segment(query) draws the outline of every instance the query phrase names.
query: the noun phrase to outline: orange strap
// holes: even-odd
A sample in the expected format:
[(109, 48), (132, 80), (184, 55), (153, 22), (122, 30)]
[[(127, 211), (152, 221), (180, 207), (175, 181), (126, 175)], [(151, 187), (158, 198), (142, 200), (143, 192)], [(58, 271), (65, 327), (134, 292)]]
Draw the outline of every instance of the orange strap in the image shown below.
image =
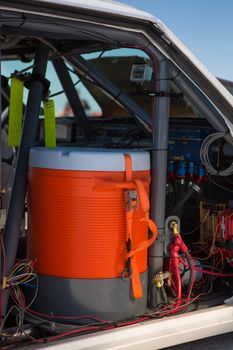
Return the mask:
[[(141, 180), (133, 180), (132, 163), (132, 159), (130, 155), (126, 154), (125, 155), (126, 181), (131, 183), (134, 182), (139, 198), (139, 203), (140, 207), (144, 214), (144, 218), (140, 219), (146, 222), (153, 236), (149, 239), (140, 243), (135, 249), (129, 251), (127, 255), (128, 259), (131, 259), (132, 277), (132, 282), (133, 294), (135, 298), (141, 298), (143, 295), (139, 272), (136, 259), (135, 254), (140, 251), (146, 249), (151, 245), (152, 245), (155, 240), (157, 236), (157, 229), (155, 224), (149, 217), (149, 199), (143, 183)], [(132, 230), (133, 214), (135, 209), (133, 208), (126, 208), (126, 216), (127, 238), (127, 242), (129, 239), (132, 243)]]
[[(127, 254), (127, 258), (130, 259), (131, 268), (132, 272), (132, 284), (133, 294), (134, 298), (141, 298), (143, 295), (138, 267), (137, 262), (135, 255), (138, 252), (146, 249), (153, 244), (157, 236), (157, 228), (155, 224), (149, 217), (149, 200), (148, 195), (145, 189), (145, 185), (148, 184), (148, 181), (140, 180), (133, 180), (132, 159), (130, 155), (126, 154), (124, 155), (125, 161), (125, 181), (115, 181), (107, 180), (95, 179), (94, 189), (98, 191), (102, 191), (111, 190), (114, 188), (126, 190), (136, 190), (139, 198), (139, 205), (144, 215), (141, 220), (146, 222), (151, 233), (152, 233), (152, 237), (144, 241), (137, 245), (134, 249), (130, 249)], [(132, 232), (133, 214), (136, 209), (136, 202), (134, 207), (130, 208), (126, 207), (126, 228), (127, 242), (130, 240), (132, 246)]]
[[(130, 261), (130, 268), (132, 271), (132, 284), (133, 294), (135, 298), (142, 298), (143, 294), (138, 267), (134, 251), (130, 249), (128, 252), (127, 257)], [(129, 240), (132, 245), (132, 229), (133, 217), (134, 209), (133, 207), (131, 208), (126, 208), (126, 226), (127, 242), (129, 242)], [(133, 180), (132, 165), (132, 159), (130, 155), (124, 154), (125, 159), (126, 181), (128, 182), (132, 182)], [(136, 202), (135, 205), (136, 207)]]
[(133, 180), (132, 165), (132, 159), (130, 155), (126, 154), (124, 154), (125, 161), (125, 165), (126, 179), (127, 182), (131, 182)]

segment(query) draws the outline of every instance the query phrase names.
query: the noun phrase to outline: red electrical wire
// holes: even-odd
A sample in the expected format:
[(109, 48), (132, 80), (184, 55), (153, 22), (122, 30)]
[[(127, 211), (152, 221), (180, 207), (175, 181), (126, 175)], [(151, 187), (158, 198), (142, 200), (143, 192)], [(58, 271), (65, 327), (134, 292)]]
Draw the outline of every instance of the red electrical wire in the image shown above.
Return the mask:
[(139, 323), (143, 321), (148, 320), (149, 316), (145, 316), (132, 321), (125, 322), (114, 325), (115, 324), (106, 325), (108, 326), (99, 328), (99, 326), (89, 326), (76, 329), (62, 333), (58, 335), (52, 336), (48, 338), (44, 339), (35, 339), (35, 342), (40, 343), (49, 342), (53, 341), (58, 340), (67, 336), (75, 334), (82, 332), (94, 330), (108, 330), (116, 328), (118, 328), (134, 324)]
[(214, 276), (221, 277), (233, 277), (233, 273), (220, 273), (212, 271), (205, 270), (200, 268), (196, 268), (195, 266), (195, 270), (198, 272), (202, 272), (202, 273)]
[(54, 316), (43, 313), (38, 312), (34, 310), (27, 308), (25, 308), (27, 311), (33, 314), (50, 319), (65, 319), (69, 320), (76, 319), (74, 320), (85, 319), (92, 319), (99, 322), (104, 323), (110, 323), (109, 321), (98, 318), (98, 317), (86, 315), (82, 316), (62, 316), (54, 315)]
[(186, 300), (188, 303), (191, 299), (191, 296), (192, 292), (196, 279), (196, 272), (194, 268), (195, 266), (195, 262), (189, 253), (187, 251), (187, 254), (191, 261), (192, 265), (192, 270), (194, 274), (192, 278), (191, 284), (190, 286), (188, 295)]
[[(211, 271), (209, 271), (195, 266), (193, 267), (194, 271), (203, 273), (204, 274), (220, 277), (233, 277), (233, 273), (222, 273)], [(185, 267), (189, 267), (187, 263), (181, 258), (180, 257), (180, 261)]]
[[(154, 314), (146, 315), (135, 320), (124, 322), (117, 324), (113, 324), (109, 322), (110, 323), (103, 327), (101, 326), (89, 325), (89, 326), (76, 329), (69, 331), (53, 336), (43, 339), (37, 339), (33, 340), (33, 342), (38, 343), (42, 343), (55, 341), (65, 337), (83, 332), (92, 331), (104, 330), (108, 330), (120, 327), (122, 327), (138, 323), (147, 320), (151, 318), (151, 316), (156, 315), (159, 317), (169, 316), (170, 315), (183, 310), (186, 306), (186, 301), (184, 300), (181, 302), (185, 302), (185, 304), (180, 306), (176, 306), (176, 304), (171, 304), (161, 309), (155, 313)], [(13, 293), (11, 292), (12, 297), (14, 301), (27, 311), (28, 309), (21, 305), (21, 303), (17, 300), (16, 299)], [(196, 298), (191, 299), (190, 297), (190, 301), (199, 300)], [(54, 318), (54, 316), (48, 315), (46, 315), (50, 318)], [(169, 310), (166, 309), (168, 309), (173, 306), (173, 309)], [(38, 313), (37, 314), (44, 315), (46, 314)], [(55, 316), (61, 318), (63, 317), (61, 316)], [(82, 318), (81, 315), (80, 318)], [(87, 317), (89, 316), (84, 316)]]
[[(2, 278), (2, 282), (3, 281), (3, 277), (7, 276), (6, 275), (6, 256), (5, 247), (2, 234), (1, 234), (0, 238), (1, 248), (3, 260)], [(0, 325), (2, 325), (3, 315), (3, 304), (4, 290), (2, 287), (0, 295)]]
[(26, 307), (26, 306), (20, 303), (12, 292), (11, 288), (10, 290), (10, 293), (12, 298), (15, 302), (17, 304), (25, 311), (32, 314), (49, 319), (64, 319), (69, 320), (76, 319), (74, 320), (85, 319), (90, 319), (103, 323), (110, 323), (109, 321), (98, 318), (98, 317), (86, 315), (82, 316), (66, 316), (50, 315), (43, 313), (41, 313)]
[(68, 319), (73, 318), (77, 319), (78, 318), (82, 319), (85, 318), (92, 318), (99, 321), (101, 320), (104, 323), (110, 323), (104, 327), (97, 326), (93, 325), (76, 329), (69, 331), (44, 339), (37, 339), (33, 340), (33, 342), (40, 343), (49, 342), (57, 340), (65, 337), (71, 335), (79, 333), (88, 331), (103, 330), (109, 330), (117, 327), (121, 327), (141, 322), (148, 319), (149, 316), (139, 318), (135, 320), (121, 323), (116, 325), (112, 324), (111, 322), (102, 320), (96, 317), (88, 316), (68, 317), (58, 316), (54, 316), (43, 314), (44, 313), (34, 312), (34, 311), (24, 307), (21, 303), (17, 300), (12, 292), (10, 292), (13, 300), (22, 308), (26, 311), (30, 311), (29, 312), (33, 311), (34, 314), (45, 316), (49, 318), (64, 318)]
[[(85, 327), (77, 329), (76, 329), (62, 333), (57, 335), (42, 339), (34, 339), (33, 342), (39, 343), (43, 343), (55, 341), (65, 337), (68, 336), (83, 332), (88, 331), (94, 331), (98, 329), (96, 326), (91, 326), (89, 327)], [(110, 329), (109, 325), (106, 329)], [(113, 328), (114, 328), (114, 326), (110, 327)]]
[[(170, 246), (170, 254), (171, 256), (169, 264), (169, 269), (172, 274), (172, 281), (173, 289), (175, 290), (176, 294), (176, 299), (177, 299), (174, 305), (174, 307), (170, 312), (170, 313), (174, 313), (177, 307), (180, 307), (182, 296), (182, 284), (179, 265), (180, 263), (180, 258), (179, 251), (180, 251), (187, 254), (188, 250), (187, 246), (184, 243), (180, 234), (176, 234), (175, 237), (174, 243)], [(192, 290), (195, 281), (193, 278), (192, 283), (188, 296), (186, 300), (189, 303)]]

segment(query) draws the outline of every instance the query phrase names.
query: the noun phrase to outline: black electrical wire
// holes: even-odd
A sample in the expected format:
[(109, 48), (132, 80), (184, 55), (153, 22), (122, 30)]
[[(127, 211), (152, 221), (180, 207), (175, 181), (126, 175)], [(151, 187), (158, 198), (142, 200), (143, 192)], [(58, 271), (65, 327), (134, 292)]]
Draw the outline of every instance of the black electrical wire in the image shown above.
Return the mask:
[[(51, 48), (54, 52), (54, 54), (49, 57), (50, 62), (59, 58), (63, 58), (64, 56), (67, 58), (74, 55), (74, 49), (71, 50), (67, 52), (59, 52), (57, 48), (53, 46), (50, 42), (46, 40), (41, 40), (44, 38), (35, 37), (31, 38), (38, 41), (41, 41), (46, 45)], [(23, 74), (27, 72), (37, 66), (43, 63), (43, 61), (41, 61), (36, 65), (33, 63), (17, 72), (17, 74)], [(78, 74), (73, 70), (68, 67), (66, 68), (74, 73), (78, 76)], [(7, 81), (11, 79), (11, 74), (9, 77), (5, 77), (5, 78)], [(100, 52), (106, 52), (107, 49), (103, 50)], [(121, 47), (120, 45), (117, 45), (116, 48)], [(94, 84), (97, 85), (99, 84)], [(111, 50), (111, 47), (110, 48)]]
[(224, 186), (220, 184), (213, 180), (212, 175), (209, 175), (209, 180), (211, 183), (225, 191), (230, 192), (228, 193), (233, 193), (233, 189), (232, 191), (231, 189)]
[(164, 285), (161, 287), (161, 292), (162, 298), (165, 303), (165, 305), (168, 305), (168, 299), (166, 291)]
[(190, 294), (191, 296), (192, 289), (194, 285), (196, 275), (195, 277), (195, 275), (193, 265), (194, 261), (191, 258), (189, 254), (185, 254), (189, 268), (190, 272), (189, 281), (188, 294)]
[(179, 216), (182, 211), (183, 208), (187, 201), (196, 193), (197, 193), (197, 188), (200, 188), (197, 186), (193, 186), (191, 185), (181, 197), (180, 199), (173, 209), (170, 215), (177, 215)]
[[(106, 51), (105, 50), (100, 53), (100, 54), (88, 70), (80, 79), (73, 84), (74, 88), (76, 86), (85, 79), (89, 72), (91, 72), (91, 71), (98, 63), (100, 59)], [(59, 91), (53, 94), (49, 95), (49, 98), (53, 98), (59, 95), (64, 93), (66, 91), (62, 90), (60, 91)], [(78, 76), (78, 74), (74, 71), (67, 67), (67, 69)]]
[(163, 307), (168, 305), (168, 299), (164, 284), (160, 287), (156, 287), (156, 286), (153, 280), (148, 291), (148, 305), (154, 309), (157, 308), (159, 309), (161, 305)]
[[(114, 44), (118, 47), (118, 42), (101, 33), (101, 36), (94, 33), (93, 32), (89, 33), (88, 32), (81, 29), (77, 28), (77, 26), (73, 26), (65, 24), (64, 25), (64, 20), (60, 21), (61, 22), (52, 21), (50, 17), (49, 20), (44, 21), (33, 18), (33, 20), (27, 17), (25, 13), (24, 13), (22, 17), (22, 23), (17, 27), (22, 29), (24, 25), (27, 24), (27, 20), (29, 22), (33, 22), (33, 24), (40, 24), (44, 25), (45, 23), (48, 24), (57, 26), (61, 28), (71, 29), (73, 33), (82, 34), (86, 35), (84, 36), (89, 36), (92, 41), (94, 39), (103, 42), (103, 40), (108, 43)], [(15, 18), (12, 18), (12, 22), (16, 22)]]

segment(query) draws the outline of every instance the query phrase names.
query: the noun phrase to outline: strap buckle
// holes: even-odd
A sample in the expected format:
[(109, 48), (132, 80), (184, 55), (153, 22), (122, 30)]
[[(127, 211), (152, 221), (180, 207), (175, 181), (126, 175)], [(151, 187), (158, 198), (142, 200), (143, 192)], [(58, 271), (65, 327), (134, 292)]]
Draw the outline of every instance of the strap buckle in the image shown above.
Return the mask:
[(128, 258), (127, 261), (125, 269), (123, 271), (121, 276), (122, 280), (127, 280), (132, 278), (132, 271), (133, 273), (131, 266), (131, 258)]
[(138, 195), (137, 190), (127, 190), (124, 192), (126, 208), (129, 210), (135, 210), (139, 208), (139, 199)]

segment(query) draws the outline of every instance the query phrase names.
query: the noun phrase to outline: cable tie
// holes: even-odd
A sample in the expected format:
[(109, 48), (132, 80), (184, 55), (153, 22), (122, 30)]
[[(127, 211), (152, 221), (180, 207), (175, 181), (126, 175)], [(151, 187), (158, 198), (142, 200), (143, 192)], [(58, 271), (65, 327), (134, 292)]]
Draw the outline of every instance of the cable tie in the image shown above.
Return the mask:
[(114, 96), (112, 97), (114, 97), (114, 101), (118, 101), (119, 96), (121, 95), (123, 91), (121, 89), (118, 94)]
[(6, 289), (7, 285), (7, 276), (3, 276), (2, 281), (2, 289)]
[(32, 82), (39, 82), (43, 84), (43, 95), (47, 97), (49, 92), (50, 82), (49, 80), (45, 78), (42, 74), (36, 73), (32, 74), (30, 74), (26, 80), (25, 79), (24, 86), (28, 89), (29, 89)]

